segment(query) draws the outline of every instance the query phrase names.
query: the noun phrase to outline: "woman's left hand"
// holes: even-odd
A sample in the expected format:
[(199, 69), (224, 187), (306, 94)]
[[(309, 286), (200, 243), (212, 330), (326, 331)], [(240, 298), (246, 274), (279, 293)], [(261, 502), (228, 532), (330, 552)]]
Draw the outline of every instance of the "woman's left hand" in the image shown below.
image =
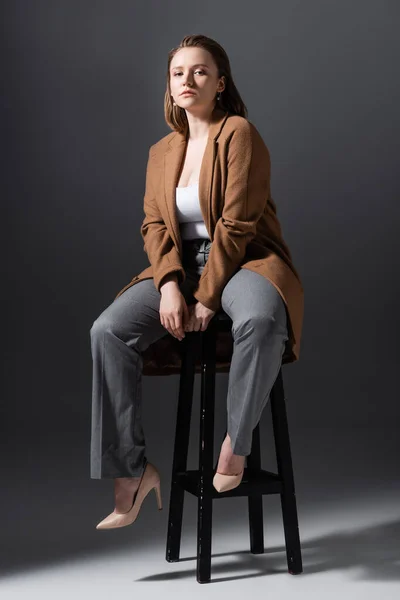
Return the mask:
[(200, 301), (195, 304), (189, 305), (188, 308), (189, 318), (184, 324), (184, 332), (199, 331), (205, 331), (207, 328), (210, 321), (216, 312), (203, 305)]

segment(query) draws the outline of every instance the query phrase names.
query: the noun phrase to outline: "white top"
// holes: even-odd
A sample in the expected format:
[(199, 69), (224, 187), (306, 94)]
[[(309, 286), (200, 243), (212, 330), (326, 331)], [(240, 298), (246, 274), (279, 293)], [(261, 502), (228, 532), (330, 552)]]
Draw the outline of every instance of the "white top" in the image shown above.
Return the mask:
[(198, 192), (198, 187), (199, 183), (198, 182), (189, 186), (176, 188), (176, 211), (180, 226), (181, 239), (190, 239), (201, 238), (210, 239), (204, 222), (200, 206)]

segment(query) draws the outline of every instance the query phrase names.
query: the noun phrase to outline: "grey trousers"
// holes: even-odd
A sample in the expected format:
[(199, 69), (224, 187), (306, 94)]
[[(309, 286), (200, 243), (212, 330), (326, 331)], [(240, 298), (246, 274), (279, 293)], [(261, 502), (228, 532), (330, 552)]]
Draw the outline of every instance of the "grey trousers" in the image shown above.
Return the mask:
[[(161, 295), (150, 278), (135, 284), (112, 302), (94, 322), (90, 331), (93, 363), (91, 453), (91, 479), (141, 476), (147, 462), (145, 440), (141, 422), (142, 402), (142, 352), (150, 345), (169, 333), (160, 322), (159, 309)], [(251, 450), (252, 433), (259, 421), (279, 371), (285, 346), (288, 336), (286, 307), (276, 288), (260, 274), (244, 269), (238, 269), (226, 284), (221, 297), (222, 308), (232, 319), (233, 352), (229, 374), (227, 400), (227, 432), (231, 439), (233, 453), (247, 456)], [(180, 289), (188, 305), (197, 302), (191, 293), (206, 263), (211, 245), (211, 240), (200, 239), (183, 242), (183, 265), (187, 276)]]

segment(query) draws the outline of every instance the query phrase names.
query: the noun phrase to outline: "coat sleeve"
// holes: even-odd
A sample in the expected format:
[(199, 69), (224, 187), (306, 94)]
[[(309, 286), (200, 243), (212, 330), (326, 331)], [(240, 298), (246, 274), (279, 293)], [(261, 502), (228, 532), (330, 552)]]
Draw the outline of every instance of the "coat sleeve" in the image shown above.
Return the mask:
[(143, 208), (145, 215), (140, 231), (144, 242), (143, 248), (146, 253), (153, 268), (153, 274), (155, 287), (159, 291), (162, 284), (162, 279), (167, 275), (171, 273), (177, 273), (179, 284), (185, 280), (185, 272), (180, 257), (166, 226), (159, 209), (154, 191), (151, 184), (152, 176), (152, 146), (149, 151), (146, 173), (146, 179), (144, 201)]
[(227, 180), (224, 197), (224, 204), (221, 217), (217, 221), (208, 259), (198, 283), (198, 287), (193, 293), (195, 298), (214, 312), (220, 309), (222, 292), (227, 282), (244, 261), (247, 244), (255, 237), (257, 224), (265, 209), (270, 192), (270, 157), (269, 152), (261, 136), (253, 124), (246, 120), (233, 133), (229, 142), (227, 157)]

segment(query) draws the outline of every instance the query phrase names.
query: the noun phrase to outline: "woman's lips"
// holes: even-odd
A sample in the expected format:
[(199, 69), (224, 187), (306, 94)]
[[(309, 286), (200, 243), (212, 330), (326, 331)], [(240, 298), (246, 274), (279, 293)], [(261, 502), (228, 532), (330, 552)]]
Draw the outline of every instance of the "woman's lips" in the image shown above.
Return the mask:
[(184, 92), (180, 95), (193, 95), (194, 97), (195, 93), (191, 92)]

